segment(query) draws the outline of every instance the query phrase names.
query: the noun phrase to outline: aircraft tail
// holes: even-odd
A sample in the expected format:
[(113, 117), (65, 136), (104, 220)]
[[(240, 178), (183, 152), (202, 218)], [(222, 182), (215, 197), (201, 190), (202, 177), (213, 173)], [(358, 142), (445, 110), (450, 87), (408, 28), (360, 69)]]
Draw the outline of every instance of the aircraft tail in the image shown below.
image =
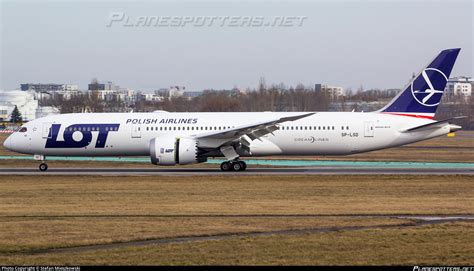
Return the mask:
[(402, 92), (397, 95), (388, 105), (378, 111), (382, 113), (433, 119), (438, 105), (439, 104), (451, 72), (461, 48), (442, 50), (435, 59), (415, 76), (405, 88)]

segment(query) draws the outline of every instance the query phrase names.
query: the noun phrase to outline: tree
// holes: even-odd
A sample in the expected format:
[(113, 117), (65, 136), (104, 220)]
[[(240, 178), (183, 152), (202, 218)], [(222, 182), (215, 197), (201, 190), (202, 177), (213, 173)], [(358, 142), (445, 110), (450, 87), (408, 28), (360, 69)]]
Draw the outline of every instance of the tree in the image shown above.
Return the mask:
[(16, 105), (15, 106), (11, 114), (11, 119), (9, 120), (13, 123), (23, 122), (22, 117), (21, 113), (18, 109)]

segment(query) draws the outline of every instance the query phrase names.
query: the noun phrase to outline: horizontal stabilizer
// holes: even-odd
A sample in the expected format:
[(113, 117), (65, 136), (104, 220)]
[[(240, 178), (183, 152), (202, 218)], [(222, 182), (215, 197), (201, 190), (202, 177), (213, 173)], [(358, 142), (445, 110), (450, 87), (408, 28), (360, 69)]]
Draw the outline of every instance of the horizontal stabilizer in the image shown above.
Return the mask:
[[(402, 132), (411, 132), (423, 129), (436, 128), (443, 124), (455, 119), (459, 119), (466, 118), (466, 116), (457, 116), (459, 117), (455, 117), (438, 121), (410, 128)], [(454, 126), (452, 127), (457, 129), (458, 130), (462, 128), (459, 126), (454, 127)]]

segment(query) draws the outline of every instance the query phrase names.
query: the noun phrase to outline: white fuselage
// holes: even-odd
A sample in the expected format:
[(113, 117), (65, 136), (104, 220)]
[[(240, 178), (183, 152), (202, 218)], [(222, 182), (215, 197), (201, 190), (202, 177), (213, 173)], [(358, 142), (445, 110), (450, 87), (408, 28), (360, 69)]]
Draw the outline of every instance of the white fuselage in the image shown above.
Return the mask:
[[(23, 153), (50, 156), (150, 156), (150, 142), (153, 138), (174, 137), (193, 137), (197, 135), (241, 126), (251, 122), (264, 121), (271, 118), (294, 115), (299, 112), (253, 112), (231, 113), (179, 113), (155, 112), (153, 113), (90, 113), (57, 115), (34, 120), (24, 125), (26, 132), (17, 132), (9, 137), (9, 146), (14, 146), (13, 150)], [(294, 121), (288, 121), (278, 124), (279, 129), (254, 140), (250, 140), (250, 153), (240, 153), (241, 156), (295, 155), (345, 155), (393, 147), (431, 138), (449, 133), (449, 124), (437, 128), (412, 132), (402, 132), (409, 128), (434, 122), (428, 119), (377, 113), (339, 112), (319, 112), (313, 115)], [(75, 147), (61, 147), (64, 142), (80, 142), (88, 134), (92, 136), (85, 146)], [(198, 141), (198, 147), (204, 149), (219, 145), (219, 139), (205, 140)], [(67, 127), (71, 127), (72, 138), (64, 138), (64, 131)], [(94, 125), (100, 125), (103, 134), (100, 138), (98, 130), (94, 130)], [(51, 127), (58, 129), (56, 138), (52, 138)], [(46, 147), (48, 140), (53, 141), (53, 147)], [(214, 152), (211, 156), (221, 156)]]

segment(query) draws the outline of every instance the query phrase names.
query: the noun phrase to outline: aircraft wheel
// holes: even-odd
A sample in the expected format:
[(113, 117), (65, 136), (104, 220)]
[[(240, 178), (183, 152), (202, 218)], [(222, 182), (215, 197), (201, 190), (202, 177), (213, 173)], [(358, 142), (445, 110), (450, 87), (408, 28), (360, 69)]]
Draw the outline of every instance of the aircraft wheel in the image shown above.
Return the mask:
[(220, 167), (222, 171), (230, 171), (231, 169), (231, 163), (227, 161), (222, 163), (221, 163)]
[(237, 162), (232, 163), (232, 170), (235, 171), (241, 171), (242, 169), (242, 163), (239, 161), (235, 161)]
[(49, 168), (48, 167), (46, 163), (41, 163), (39, 166), (39, 170), (41, 171), (45, 171)]
[(239, 161), (239, 162), (241, 165), (241, 169), (242, 171), (246, 170), (247, 166), (245, 162), (243, 161)]

